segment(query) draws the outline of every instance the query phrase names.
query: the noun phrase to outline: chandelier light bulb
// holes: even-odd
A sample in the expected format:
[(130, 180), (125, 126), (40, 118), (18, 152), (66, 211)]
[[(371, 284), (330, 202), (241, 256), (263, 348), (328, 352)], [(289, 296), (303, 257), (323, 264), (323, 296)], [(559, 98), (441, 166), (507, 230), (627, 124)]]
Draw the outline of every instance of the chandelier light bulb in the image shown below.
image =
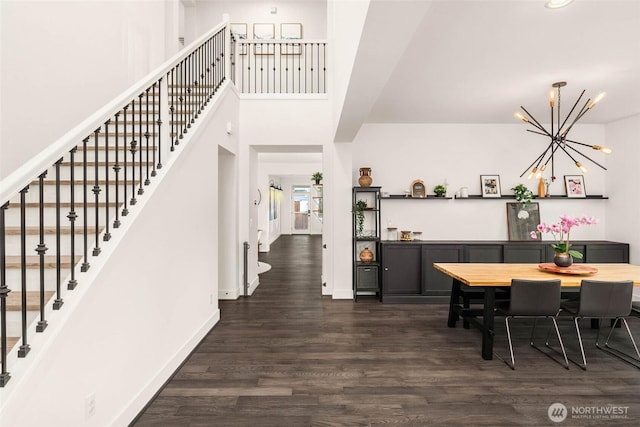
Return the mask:
[(530, 180), (535, 176), (537, 171), (537, 167), (534, 167), (531, 172), (528, 176), (527, 179)]
[(593, 145), (593, 149), (596, 150), (600, 151), (605, 154), (611, 154), (612, 150), (610, 148), (597, 145)]
[(546, 7), (550, 9), (555, 9), (564, 7), (571, 3), (574, 0), (548, 0), (544, 7)]
[(592, 108), (606, 96), (606, 93), (604, 92), (599, 93), (596, 98), (592, 101), (590, 103), (588, 106), (588, 110)]
[(519, 112), (515, 112), (514, 115), (517, 119), (522, 120), (524, 122), (529, 122), (529, 120)]
[(578, 161), (576, 161), (575, 164), (583, 173), (586, 173), (588, 170)]
[(551, 108), (554, 108), (555, 106), (555, 90), (553, 89), (551, 89), (549, 93), (549, 103)]

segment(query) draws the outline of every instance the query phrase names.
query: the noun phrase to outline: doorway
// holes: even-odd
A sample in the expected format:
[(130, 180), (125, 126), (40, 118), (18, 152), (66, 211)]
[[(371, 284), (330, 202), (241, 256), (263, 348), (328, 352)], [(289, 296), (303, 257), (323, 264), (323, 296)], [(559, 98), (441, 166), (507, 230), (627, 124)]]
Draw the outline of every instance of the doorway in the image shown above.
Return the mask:
[(310, 234), (310, 216), (311, 212), (310, 207), (310, 186), (294, 186), (292, 188), (292, 207), (293, 205), (292, 214), (293, 215), (292, 222), (293, 225), (292, 230), (292, 234)]

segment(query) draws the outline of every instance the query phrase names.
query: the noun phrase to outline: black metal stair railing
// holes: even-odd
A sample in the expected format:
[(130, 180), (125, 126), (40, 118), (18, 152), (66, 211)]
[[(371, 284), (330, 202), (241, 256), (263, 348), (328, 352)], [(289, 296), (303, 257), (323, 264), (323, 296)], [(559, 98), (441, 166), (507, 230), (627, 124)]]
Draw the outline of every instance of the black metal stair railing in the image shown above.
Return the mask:
[(323, 40), (314, 41), (301, 39), (294, 42), (290, 39), (276, 40), (257, 40), (237, 39), (232, 33), (231, 40), (231, 76), (235, 85), (241, 93), (254, 94), (322, 94), (327, 93), (327, 43)]
[[(161, 169), (165, 141), (171, 142), (167, 150), (173, 151), (227, 79), (225, 68), (225, 48), (228, 44), (226, 25), (221, 24), (111, 103), (88, 119), (68, 136), (57, 142), (34, 164), (28, 164), (21, 170), (11, 175), (0, 196), (0, 388), (10, 380), (9, 364), (11, 348), (16, 347), (18, 358), (26, 357), (31, 349), (28, 334), (34, 325), (36, 333), (45, 333), (51, 319), (45, 319), (49, 303), (54, 310), (62, 310), (64, 302), (62, 284), (67, 276), (66, 292), (82, 285), (81, 274), (90, 270), (91, 262), (102, 253), (101, 241), (108, 242), (118, 229)], [(19, 322), (8, 321), (8, 316), (16, 314), (20, 318)], [(165, 130), (162, 125), (169, 120), (169, 129)], [(20, 330), (9, 330), (18, 323)], [(64, 219), (62, 209), (69, 209)]]

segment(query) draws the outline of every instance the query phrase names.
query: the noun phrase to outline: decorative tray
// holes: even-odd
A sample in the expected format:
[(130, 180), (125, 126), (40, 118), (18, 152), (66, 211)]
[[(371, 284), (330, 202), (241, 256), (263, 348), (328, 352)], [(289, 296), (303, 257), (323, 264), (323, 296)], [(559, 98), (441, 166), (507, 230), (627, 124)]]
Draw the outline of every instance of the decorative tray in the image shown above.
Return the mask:
[(588, 265), (580, 264), (574, 264), (568, 267), (560, 267), (552, 263), (542, 263), (538, 266), (540, 270), (549, 272), (554, 273), (564, 274), (579, 275), (587, 275), (597, 273), (598, 269), (594, 267)]

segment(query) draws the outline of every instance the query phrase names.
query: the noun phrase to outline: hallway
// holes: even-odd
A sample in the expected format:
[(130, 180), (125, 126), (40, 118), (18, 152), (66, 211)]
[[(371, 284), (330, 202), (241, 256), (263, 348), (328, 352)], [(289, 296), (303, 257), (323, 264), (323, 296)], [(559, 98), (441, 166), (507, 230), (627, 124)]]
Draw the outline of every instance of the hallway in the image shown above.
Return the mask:
[[(443, 305), (382, 304), (374, 299), (334, 300), (320, 296), (321, 237), (299, 235), (280, 237), (260, 259), (274, 267), (260, 277), (261, 284), (251, 298), (220, 302), (221, 320), (133, 425), (140, 426), (289, 426), (400, 425), (475, 426), (552, 425), (546, 413), (552, 403), (561, 402), (567, 405), (628, 407), (628, 417), (615, 420), (616, 425), (636, 425), (640, 415), (640, 374), (638, 370), (611, 358), (593, 347), (593, 331), (585, 330), (590, 368), (585, 372), (574, 366), (568, 371), (528, 346), (529, 324), (522, 320), (514, 328), (517, 371), (512, 371), (499, 360), (485, 361), (480, 358), (480, 336), (478, 331), (446, 328), (447, 307)], [(576, 356), (577, 347), (570, 322), (563, 322), (561, 327), (570, 352)], [(496, 348), (506, 352), (503, 324), (500, 318)], [(567, 420), (563, 425), (601, 425), (602, 420)], [(630, 323), (637, 337), (640, 323), (634, 318)]]

